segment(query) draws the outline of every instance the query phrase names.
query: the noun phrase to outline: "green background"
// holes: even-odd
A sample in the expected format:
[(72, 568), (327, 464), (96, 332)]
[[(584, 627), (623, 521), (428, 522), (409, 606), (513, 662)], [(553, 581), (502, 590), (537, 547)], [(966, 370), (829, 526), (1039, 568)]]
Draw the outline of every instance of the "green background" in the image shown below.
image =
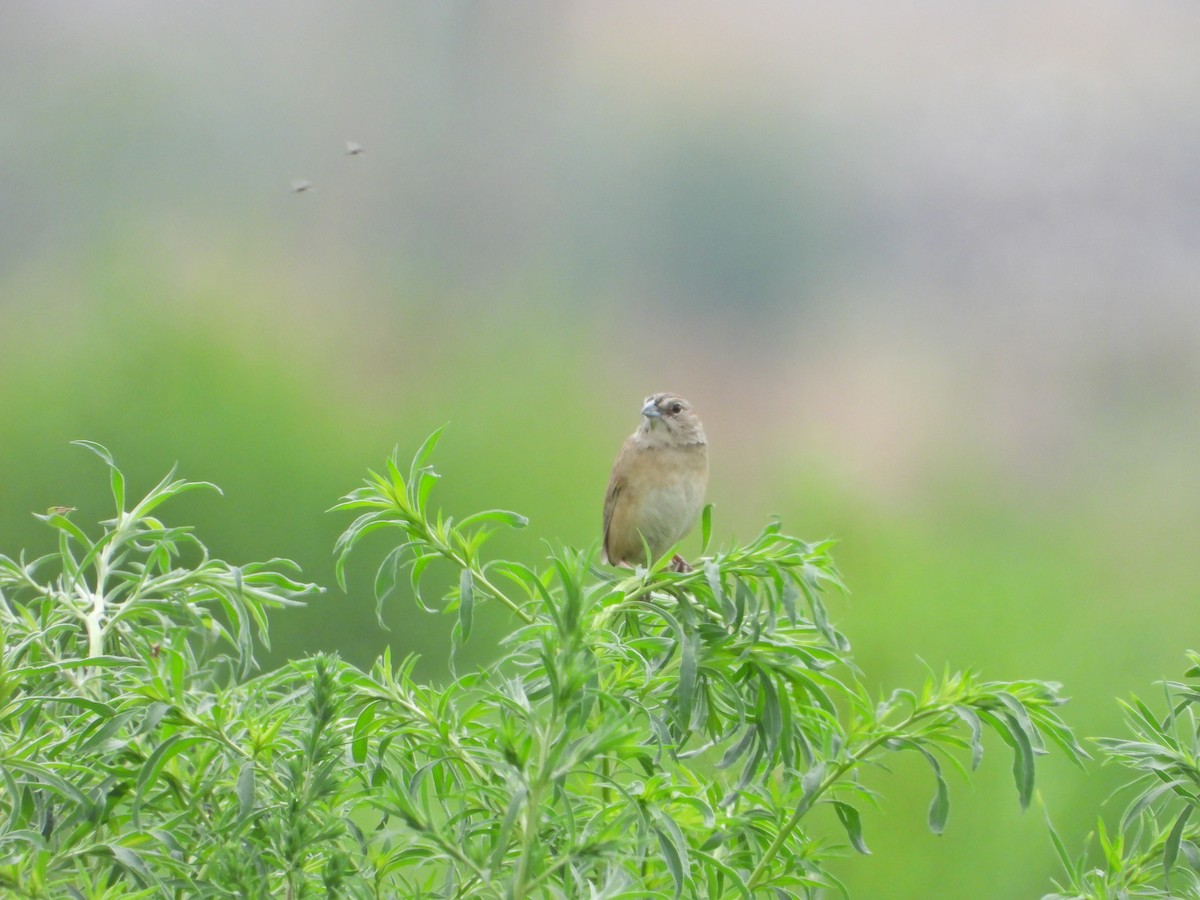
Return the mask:
[[(649, 391), (677, 390), (698, 407), (710, 438), (716, 539), (750, 538), (772, 514), (805, 538), (837, 537), (837, 558), (853, 594), (829, 602), (871, 686), (882, 694), (947, 667), (1064, 682), (1068, 718), (1084, 736), (1119, 732), (1118, 698), (1180, 674), (1197, 630), (1200, 392), (1200, 180), (1200, 12), (1185, 4), (905, 4), (877, 10), (844, 3), (555, 4), (31, 3), (6, 8), (0, 58), (0, 551), (48, 550), (52, 536), (28, 513), (66, 504), (81, 523), (107, 517), (102, 467), (71, 438), (106, 443), (134, 486), (146, 488), (177, 461), (184, 476), (218, 482), (226, 495), (189, 495), (165, 511), (233, 562), (287, 555), (330, 591), (306, 609), (275, 615), (268, 664), (323, 649), (365, 665), (386, 645), (423, 654), (425, 677), (444, 679), (447, 624), (396, 598), (377, 629), (367, 569), (352, 569), (348, 595), (333, 587), (331, 546), (347, 518), (323, 512), (398, 444), (404, 456), (443, 423), (437, 498), (451, 513), (506, 506), (530, 516), (529, 530), (497, 539), (493, 552), (535, 561), (547, 542), (594, 546), (610, 461)], [(916, 763), (869, 776), (885, 802), (863, 817), (871, 854), (835, 866), (857, 897), (1025, 897), (1047, 892), (1056, 865), (1040, 808), (1020, 813), (1003, 746), (991, 746), (978, 777), (953, 781), (950, 827), (938, 838), (924, 827), (933, 784)], [(1084, 773), (1051, 756), (1038, 771), (1040, 797), (1071, 848), (1093, 827), (1120, 773), (1092, 764)], [(506, 623), (495, 615), (468, 647), (482, 661)]]

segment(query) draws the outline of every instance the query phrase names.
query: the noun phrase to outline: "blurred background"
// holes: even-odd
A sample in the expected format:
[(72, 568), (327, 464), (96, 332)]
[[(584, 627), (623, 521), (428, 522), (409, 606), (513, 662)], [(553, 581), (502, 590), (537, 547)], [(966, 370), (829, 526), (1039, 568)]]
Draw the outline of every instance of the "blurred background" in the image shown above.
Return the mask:
[[(233, 562), (286, 555), (330, 590), (306, 609), (276, 615), (268, 663), (323, 649), (365, 665), (386, 646), (423, 653), (425, 677), (444, 680), (447, 624), (396, 598), (376, 627), (367, 569), (353, 570), (348, 595), (333, 587), (331, 545), (349, 517), (323, 512), (398, 444), (406, 458), (432, 429), (449, 422), (436, 463), (445, 480), (434, 497), (455, 514), (499, 505), (530, 515), (531, 529), (496, 542), (495, 552), (535, 560), (548, 542), (595, 545), (608, 469), (647, 392), (672, 389), (694, 401), (709, 431), (718, 539), (748, 539), (775, 513), (793, 534), (833, 538), (852, 595), (829, 603), (873, 689), (919, 685), (929, 669), (974, 667), (988, 677), (1060, 680), (1073, 699), (1066, 716), (1086, 736), (1120, 732), (1119, 696), (1158, 697), (1155, 680), (1182, 675), (1185, 649), (1200, 646), (1200, 297), (1200, 7), (1187, 2), (797, 2), (247, 3), (164, 4), (144, 1), (7, 4), (0, 53), (0, 551), (48, 551), (51, 535), (29, 514), (57, 504), (79, 507), (77, 522), (107, 517), (103, 468), (71, 438), (108, 444), (135, 489), (149, 487), (176, 461), (186, 476), (220, 483), (226, 496), (188, 495), (165, 511)], [(950, 826), (940, 839), (924, 828), (933, 785), (917, 761), (869, 777), (885, 802), (863, 818), (872, 854), (835, 865), (858, 898), (1039, 897), (1057, 870), (1041, 810), (1019, 811), (1005, 747), (993, 743), (977, 778), (953, 780)], [(1120, 774), (1094, 764), (1084, 773), (1051, 756), (1038, 771), (1040, 794), (1069, 847), (1080, 847)], [(494, 637), (477, 629), (471, 648), (486, 660)]]

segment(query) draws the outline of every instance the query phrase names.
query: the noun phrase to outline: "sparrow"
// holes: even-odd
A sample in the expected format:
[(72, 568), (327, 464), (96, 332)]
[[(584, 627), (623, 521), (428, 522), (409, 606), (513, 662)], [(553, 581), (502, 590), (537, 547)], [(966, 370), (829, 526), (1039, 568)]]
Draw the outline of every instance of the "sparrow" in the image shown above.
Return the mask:
[[(605, 499), (603, 521), (603, 560), (611, 565), (650, 565), (690, 532), (702, 509), (708, 473), (706, 437), (700, 420), (689, 402), (672, 393), (656, 393), (647, 397), (640, 413), (643, 417), (636, 431), (626, 439), (615, 459)], [(676, 554), (671, 565), (678, 571), (688, 571), (688, 564)]]

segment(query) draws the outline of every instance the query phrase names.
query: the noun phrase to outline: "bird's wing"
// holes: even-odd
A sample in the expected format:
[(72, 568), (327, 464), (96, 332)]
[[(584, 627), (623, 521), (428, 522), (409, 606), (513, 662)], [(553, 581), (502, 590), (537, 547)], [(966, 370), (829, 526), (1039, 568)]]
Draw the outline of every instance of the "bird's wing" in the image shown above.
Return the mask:
[(614, 463), (607, 490), (605, 500), (603, 518), (603, 557), (605, 562), (613, 562), (610, 553), (610, 529), (618, 499), (626, 483), (625, 473), (628, 468), (628, 459), (631, 447), (630, 442), (626, 441), (619, 452)]

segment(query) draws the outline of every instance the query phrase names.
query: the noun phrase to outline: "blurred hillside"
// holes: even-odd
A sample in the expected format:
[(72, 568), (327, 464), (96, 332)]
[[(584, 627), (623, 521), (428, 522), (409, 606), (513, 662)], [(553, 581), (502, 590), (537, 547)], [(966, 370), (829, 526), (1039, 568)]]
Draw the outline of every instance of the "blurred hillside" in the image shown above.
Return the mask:
[[(8, 6), (0, 56), (0, 550), (42, 549), (50, 539), (28, 512), (77, 505), (81, 522), (106, 516), (102, 472), (71, 438), (105, 442), (136, 486), (147, 487), (177, 460), (185, 475), (220, 483), (226, 498), (188, 495), (170, 517), (196, 523), (214, 551), (236, 561), (282, 554), (332, 588), (331, 546), (344, 521), (323, 512), (398, 443), (405, 454), (444, 422), (439, 498), (453, 512), (503, 505), (531, 516), (531, 531), (496, 543), (496, 552), (536, 558), (542, 539), (579, 546), (595, 542), (610, 460), (649, 390), (675, 389), (699, 407), (711, 440), (718, 537), (750, 537), (772, 513), (803, 536), (840, 538), (839, 561), (854, 595), (830, 601), (869, 681), (883, 691), (947, 666), (1062, 681), (1075, 699), (1067, 715), (1085, 735), (1118, 730), (1116, 698), (1181, 672), (1184, 648), (1198, 647), (1200, 370), (1200, 8), (1180, 2), (899, 3), (880, 9), (845, 3), (486, 4), (157, 3), (135, 2)], [(843, 872), (856, 897), (1039, 897), (1056, 869), (1040, 814), (1022, 815), (999, 753), (970, 786), (957, 782), (948, 832), (936, 839), (923, 828), (931, 786), (916, 767), (874, 780), (886, 803), (864, 822), (874, 856), (846, 861)], [(366, 569), (307, 609), (276, 616), (271, 661), (326, 648), (364, 664), (385, 646), (424, 653), (428, 677), (444, 678), (444, 622), (416, 615), (401, 596), (387, 610), (391, 633), (376, 628)], [(1061, 833), (1076, 847), (1111, 786), (1103, 769), (1080, 773), (1050, 760), (1039, 787)], [(490, 637), (477, 632), (472, 645), (486, 659)]]

